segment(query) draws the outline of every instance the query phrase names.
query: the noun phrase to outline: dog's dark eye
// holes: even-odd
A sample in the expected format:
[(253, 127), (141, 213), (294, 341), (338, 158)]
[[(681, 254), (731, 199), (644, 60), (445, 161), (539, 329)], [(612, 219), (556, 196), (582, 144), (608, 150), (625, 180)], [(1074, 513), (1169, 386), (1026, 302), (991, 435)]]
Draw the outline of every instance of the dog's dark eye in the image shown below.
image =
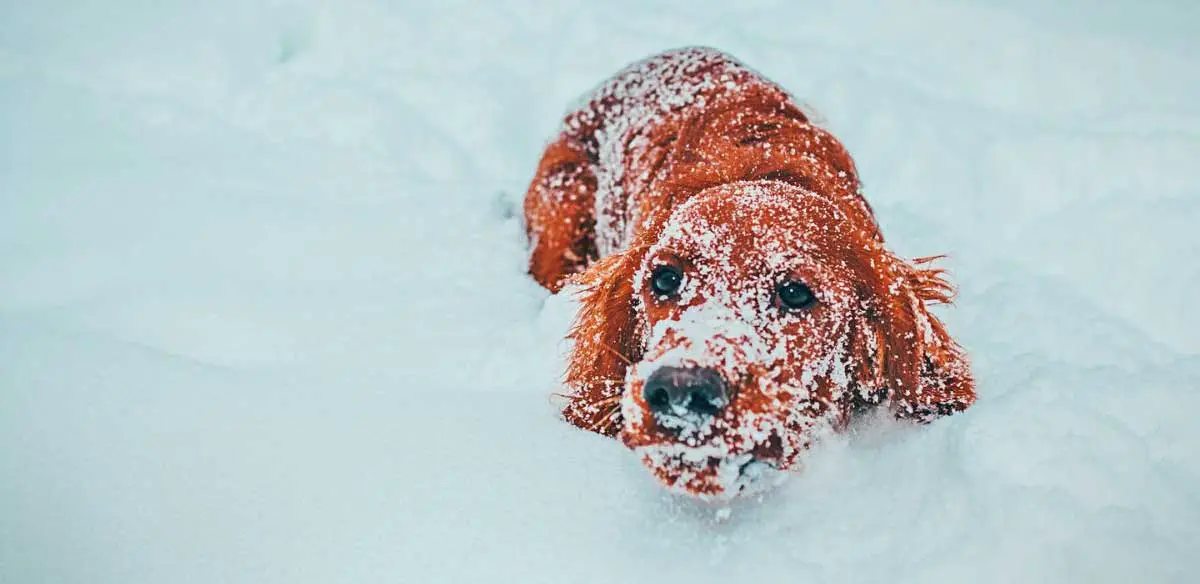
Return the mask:
[(777, 294), (782, 305), (789, 309), (802, 309), (807, 308), (814, 304), (816, 299), (812, 291), (808, 286), (801, 282), (793, 280), (789, 280), (781, 284), (777, 288)]
[(652, 271), (650, 282), (650, 288), (653, 293), (659, 296), (669, 296), (674, 294), (679, 290), (682, 280), (682, 274), (677, 268), (670, 266), (659, 266)]

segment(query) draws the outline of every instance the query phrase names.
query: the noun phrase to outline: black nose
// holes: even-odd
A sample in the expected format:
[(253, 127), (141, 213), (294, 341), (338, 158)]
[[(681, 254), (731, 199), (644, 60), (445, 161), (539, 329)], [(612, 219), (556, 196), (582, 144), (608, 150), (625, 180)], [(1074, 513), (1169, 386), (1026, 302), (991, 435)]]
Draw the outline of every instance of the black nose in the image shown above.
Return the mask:
[(679, 413), (688, 412), (708, 416), (715, 414), (729, 402), (725, 380), (716, 370), (704, 368), (661, 367), (649, 376), (644, 385), (643, 396), (652, 411), (659, 413)]

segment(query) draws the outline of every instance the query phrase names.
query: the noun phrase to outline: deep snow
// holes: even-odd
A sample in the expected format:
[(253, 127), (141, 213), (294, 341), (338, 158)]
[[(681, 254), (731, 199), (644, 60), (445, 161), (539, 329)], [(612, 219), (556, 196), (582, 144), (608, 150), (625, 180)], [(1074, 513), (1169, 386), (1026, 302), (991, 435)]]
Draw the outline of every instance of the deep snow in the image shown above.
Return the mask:
[[(92, 0), (0, 3), (0, 582), (748, 582), (1189, 582), (1200, 568), (1200, 318), (1192, 304), (1200, 281), (1200, 131), (1199, 4), (986, 2), (640, 3), (298, 1), (201, 3)], [(572, 304), (547, 295), (524, 275), (524, 240), (513, 210), (543, 146), (571, 101), (625, 64), (653, 52), (692, 43), (727, 49), (807, 102), (854, 154), (890, 245), (908, 257), (946, 252), (962, 295), (943, 317), (973, 356), (981, 397), (970, 411), (915, 431), (877, 420), (815, 451), (808, 470), (762, 501), (739, 503), (729, 515), (666, 496), (620, 445), (557, 422), (550, 401)]]

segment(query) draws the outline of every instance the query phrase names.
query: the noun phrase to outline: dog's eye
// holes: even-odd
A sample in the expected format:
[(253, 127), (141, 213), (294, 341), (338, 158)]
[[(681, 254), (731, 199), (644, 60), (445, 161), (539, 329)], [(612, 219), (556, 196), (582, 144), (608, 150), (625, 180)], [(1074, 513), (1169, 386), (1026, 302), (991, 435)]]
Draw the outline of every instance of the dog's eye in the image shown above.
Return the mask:
[(816, 299), (811, 289), (803, 283), (795, 280), (790, 280), (780, 284), (776, 291), (779, 299), (783, 306), (789, 309), (802, 309), (807, 308), (814, 304)]
[(652, 292), (659, 296), (669, 296), (674, 294), (679, 290), (682, 280), (682, 274), (677, 268), (670, 266), (658, 266), (652, 273), (650, 281), (650, 287)]

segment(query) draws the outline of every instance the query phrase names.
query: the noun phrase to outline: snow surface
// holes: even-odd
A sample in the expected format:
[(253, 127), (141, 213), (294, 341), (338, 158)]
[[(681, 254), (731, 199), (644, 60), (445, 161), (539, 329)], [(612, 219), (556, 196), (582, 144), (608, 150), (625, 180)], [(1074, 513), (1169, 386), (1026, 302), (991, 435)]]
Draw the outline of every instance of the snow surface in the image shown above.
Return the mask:
[[(1194, 304), (1200, 281), (1200, 68), (1196, 67), (1200, 5), (1188, 2), (810, 2), (642, 3), (283, 1), (263, 2), (48, 1), (0, 5), (0, 582), (1087, 582), (1192, 582), (1200, 569), (1200, 323)], [(808, 470), (762, 500), (717, 510), (665, 495), (621, 445), (556, 421), (550, 401), (573, 304), (543, 292), (523, 272), (526, 249), (513, 206), (568, 104), (624, 65), (664, 48), (708, 44), (728, 51), (805, 100), (854, 155), (890, 245), (908, 257), (948, 252), (961, 295), (944, 320), (973, 356), (981, 398), (969, 411), (915, 431), (877, 420), (814, 452)]]

